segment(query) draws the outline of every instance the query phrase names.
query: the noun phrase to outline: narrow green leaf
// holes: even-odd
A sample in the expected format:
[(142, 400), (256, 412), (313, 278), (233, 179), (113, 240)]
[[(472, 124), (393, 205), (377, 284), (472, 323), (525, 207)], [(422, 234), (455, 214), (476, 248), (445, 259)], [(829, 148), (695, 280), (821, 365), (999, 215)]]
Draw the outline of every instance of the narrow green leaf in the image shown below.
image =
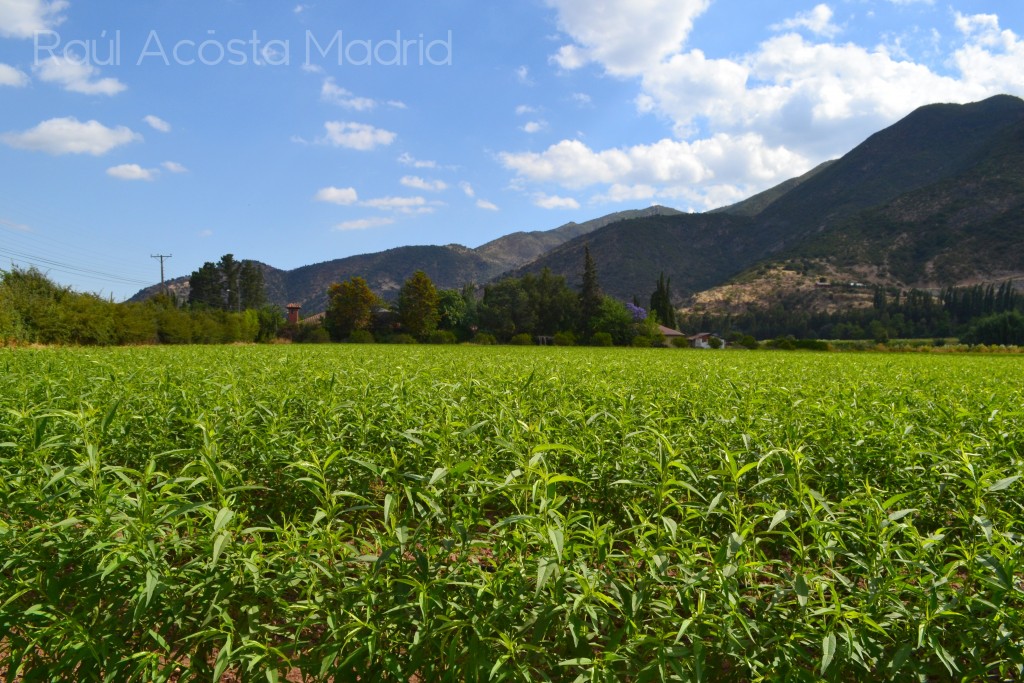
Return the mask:
[(564, 542), (564, 534), (562, 530), (551, 526), (548, 530), (548, 535), (552, 542), (560, 563), (562, 560), (562, 554)]
[(1008, 488), (1019, 479), (1021, 478), (1021, 475), (1015, 475), (1010, 477), (1007, 477), (998, 481), (987, 488), (987, 492), (994, 492), (1004, 490)]
[(822, 651), (822, 660), (820, 672), (823, 675), (829, 667), (832, 662), (837, 650), (837, 641), (834, 633), (830, 633), (823, 638)]
[(794, 589), (801, 607), (805, 607), (807, 605), (809, 596), (809, 588), (805, 576), (802, 574), (798, 574), (794, 582)]
[(213, 529), (215, 533), (224, 528), (230, 521), (234, 517), (234, 513), (226, 507), (219, 511), (216, 517)]
[(772, 531), (777, 525), (784, 521), (788, 518), (789, 514), (788, 510), (784, 509), (778, 510), (773, 517), (769, 526), (768, 531)]
[(221, 680), (227, 668), (232, 652), (232, 640), (230, 635), (228, 635), (224, 645), (219, 652), (216, 661), (213, 674), (213, 680), (215, 683)]
[(212, 559), (214, 565), (216, 565), (223, 550), (225, 544), (229, 538), (228, 534), (222, 533), (214, 540)]
[(439, 482), (447, 476), (448, 472), (447, 468), (440, 467), (435, 469), (431, 478), (428, 483), (428, 486), (432, 486)]
[(905, 509), (894, 512), (888, 515), (888, 520), (893, 523), (902, 519), (911, 513), (917, 511), (917, 508), (913, 508), (909, 509)]

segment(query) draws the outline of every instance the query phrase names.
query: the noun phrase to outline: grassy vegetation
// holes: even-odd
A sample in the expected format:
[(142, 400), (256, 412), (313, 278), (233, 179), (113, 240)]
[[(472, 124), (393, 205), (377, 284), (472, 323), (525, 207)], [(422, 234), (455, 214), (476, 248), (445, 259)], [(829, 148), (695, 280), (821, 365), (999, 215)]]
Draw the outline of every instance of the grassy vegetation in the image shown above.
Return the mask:
[(567, 348), (246, 347), (4, 351), (0, 362), (0, 680), (278, 680), (491, 681), (828, 680), (1018, 680), (1024, 673), (1024, 519), (1020, 479), (1024, 469), (1024, 365), (1015, 357), (815, 354), (736, 354)]

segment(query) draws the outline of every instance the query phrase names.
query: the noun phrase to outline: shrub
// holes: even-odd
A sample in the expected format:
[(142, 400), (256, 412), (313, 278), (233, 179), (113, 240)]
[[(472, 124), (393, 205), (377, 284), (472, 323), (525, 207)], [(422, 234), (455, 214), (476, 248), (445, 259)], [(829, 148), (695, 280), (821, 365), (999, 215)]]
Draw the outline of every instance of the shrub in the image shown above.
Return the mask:
[(457, 343), (456, 335), (452, 332), (447, 330), (436, 330), (428, 334), (427, 343), (432, 344), (453, 344)]
[(328, 331), (323, 326), (299, 326), (293, 339), (294, 343), (309, 344), (325, 344), (331, 341)]
[(530, 334), (525, 333), (521, 333), (514, 336), (510, 339), (509, 343), (512, 345), (528, 346), (533, 345), (533, 340)]
[(373, 344), (375, 341), (373, 334), (367, 330), (356, 330), (352, 332), (347, 341), (350, 343), (359, 344)]
[(565, 331), (567, 332), (560, 332), (554, 335), (553, 342), (555, 346), (576, 346), (576, 340), (575, 335), (571, 332)]
[(404, 333), (400, 333), (392, 336), (389, 340), (390, 343), (395, 344), (417, 344), (417, 340), (412, 335)]
[(671, 341), (672, 345), (677, 348), (689, 348), (689, 340), (685, 337), (674, 337)]
[(590, 342), (591, 346), (604, 347), (609, 347), (613, 346), (613, 342), (612, 335), (607, 332), (597, 332), (591, 337)]
[(477, 333), (472, 340), (473, 343), (479, 345), (493, 345), (497, 344), (497, 339), (493, 334), (487, 333)]
[(638, 335), (634, 337), (631, 343), (632, 346), (638, 348), (648, 348), (652, 347), (653, 343), (652, 338), (645, 335)]

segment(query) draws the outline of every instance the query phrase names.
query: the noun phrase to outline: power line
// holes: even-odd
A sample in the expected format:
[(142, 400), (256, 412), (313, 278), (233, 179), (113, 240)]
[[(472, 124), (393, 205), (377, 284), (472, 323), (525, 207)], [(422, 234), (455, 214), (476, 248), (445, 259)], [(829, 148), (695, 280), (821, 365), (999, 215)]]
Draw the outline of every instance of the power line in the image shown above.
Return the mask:
[(86, 268), (23, 252), (11, 250), (0, 247), (0, 254), (9, 258), (22, 260), (32, 266), (40, 266), (44, 268), (49, 268), (68, 275), (83, 276), (120, 284), (125, 284), (149, 286), (149, 282), (144, 280), (121, 276), (97, 270)]
[(152, 255), (151, 258), (158, 259), (160, 260), (161, 281), (161, 285), (165, 297), (168, 293), (167, 288), (165, 280), (164, 268), (164, 264), (165, 260), (173, 257), (173, 255)]

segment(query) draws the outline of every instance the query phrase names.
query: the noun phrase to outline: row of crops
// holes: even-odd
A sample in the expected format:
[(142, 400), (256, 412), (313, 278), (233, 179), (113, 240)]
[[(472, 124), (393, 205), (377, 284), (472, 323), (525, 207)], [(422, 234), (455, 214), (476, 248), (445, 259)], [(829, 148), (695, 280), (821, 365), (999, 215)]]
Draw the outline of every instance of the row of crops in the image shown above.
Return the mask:
[(1024, 481), (1024, 364), (1013, 357), (660, 353), (642, 350), (348, 347), (11, 350), (0, 355), (0, 680), (213, 681), (703, 681), (1016, 680), (1024, 676)]

